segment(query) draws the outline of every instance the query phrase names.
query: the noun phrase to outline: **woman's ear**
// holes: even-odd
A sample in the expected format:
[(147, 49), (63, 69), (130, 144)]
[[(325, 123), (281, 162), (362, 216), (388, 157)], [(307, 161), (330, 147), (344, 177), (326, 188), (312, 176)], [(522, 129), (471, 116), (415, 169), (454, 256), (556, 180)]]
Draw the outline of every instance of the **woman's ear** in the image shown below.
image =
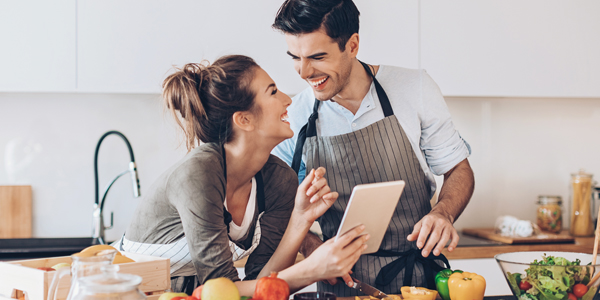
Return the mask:
[(252, 121), (253, 115), (249, 112), (244, 112), (238, 111), (233, 114), (232, 119), (234, 128), (238, 128), (241, 130), (246, 131), (250, 131), (254, 130), (254, 126)]

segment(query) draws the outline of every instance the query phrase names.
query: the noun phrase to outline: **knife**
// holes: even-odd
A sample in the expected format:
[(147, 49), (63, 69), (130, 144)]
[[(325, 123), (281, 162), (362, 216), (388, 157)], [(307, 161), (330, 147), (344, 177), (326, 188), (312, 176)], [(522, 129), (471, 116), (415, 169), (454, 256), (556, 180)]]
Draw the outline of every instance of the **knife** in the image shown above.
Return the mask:
[(354, 281), (354, 285), (352, 288), (356, 289), (360, 291), (366, 295), (381, 299), (388, 297), (388, 295), (384, 293), (372, 286), (368, 284), (362, 282), (354, 278), (351, 279)]

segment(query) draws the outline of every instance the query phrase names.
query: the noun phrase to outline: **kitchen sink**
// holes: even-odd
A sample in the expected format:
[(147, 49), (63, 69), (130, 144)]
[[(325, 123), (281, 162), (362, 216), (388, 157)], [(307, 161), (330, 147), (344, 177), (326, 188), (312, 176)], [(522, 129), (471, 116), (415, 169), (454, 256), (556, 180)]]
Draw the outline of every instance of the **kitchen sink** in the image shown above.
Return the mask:
[(0, 260), (22, 259), (48, 257), (65, 256), (78, 252), (92, 245), (98, 244), (97, 239), (90, 237), (73, 237), (71, 238), (30, 238), (8, 239), (0, 239)]

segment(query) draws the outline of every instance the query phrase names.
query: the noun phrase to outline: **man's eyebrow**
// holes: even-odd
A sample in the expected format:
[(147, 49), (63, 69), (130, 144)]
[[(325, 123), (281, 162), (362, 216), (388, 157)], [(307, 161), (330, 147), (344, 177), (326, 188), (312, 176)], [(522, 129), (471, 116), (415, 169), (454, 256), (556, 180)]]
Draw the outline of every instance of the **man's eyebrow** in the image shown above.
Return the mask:
[[(327, 55), (327, 53), (325, 52), (318, 52), (320, 53), (316, 53), (309, 56), (306, 58), (313, 59), (323, 56)], [(288, 51), (287, 50), (287, 54), (293, 58), (297, 58), (299, 57), (295, 55)]]
[(328, 54), (325, 52), (318, 52), (320, 53), (313, 54), (307, 57), (307, 58), (312, 59), (322, 56), (324, 56)]
[(275, 87), (275, 83), (273, 83), (269, 84), (270, 85), (266, 88), (265, 92), (268, 92), (269, 88), (273, 87), (274, 89)]

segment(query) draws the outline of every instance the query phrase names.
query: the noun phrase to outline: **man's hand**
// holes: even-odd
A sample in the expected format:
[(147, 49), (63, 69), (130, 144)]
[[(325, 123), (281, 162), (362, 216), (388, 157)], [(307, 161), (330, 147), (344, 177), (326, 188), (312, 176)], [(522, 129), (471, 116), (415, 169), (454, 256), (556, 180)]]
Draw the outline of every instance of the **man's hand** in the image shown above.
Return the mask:
[(454, 222), (462, 212), (468, 203), (473, 193), (474, 187), (474, 177), (473, 172), (467, 159), (464, 159), (448, 172), (444, 174), (444, 182), (440, 190), (438, 202), (433, 208), (431, 212), (423, 217), (415, 226), (411, 234), (406, 237), (410, 241), (417, 241), (417, 247), (422, 250), (422, 255), (426, 258), (432, 251), (435, 256), (439, 255), (449, 240), (451, 241), (447, 251), (453, 251), (457, 244), (459, 239), (458, 233), (453, 226)]
[(433, 211), (432, 212), (423, 217), (415, 226), (412, 233), (406, 237), (408, 241), (417, 241), (417, 247), (422, 250), (422, 256), (427, 257), (433, 250), (433, 254), (437, 256), (439, 255), (449, 240), (452, 240), (447, 250), (452, 252), (457, 245), (459, 237), (457, 232), (449, 219)]

